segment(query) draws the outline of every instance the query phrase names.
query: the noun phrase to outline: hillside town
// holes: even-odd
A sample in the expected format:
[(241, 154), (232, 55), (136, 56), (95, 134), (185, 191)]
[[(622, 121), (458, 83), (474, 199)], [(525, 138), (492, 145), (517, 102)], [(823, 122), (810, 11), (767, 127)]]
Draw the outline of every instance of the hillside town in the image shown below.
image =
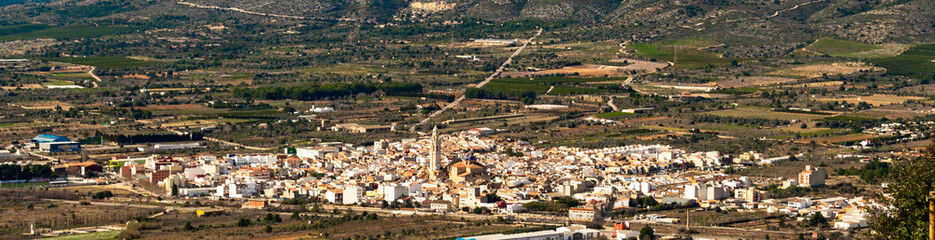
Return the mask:
[[(312, 199), (316, 202), (338, 206), (378, 207), (403, 215), (427, 215), (473, 213), (485, 213), (512, 218), (533, 216), (571, 223), (631, 222), (677, 224), (685, 220), (677, 216), (668, 217), (656, 214), (622, 217), (614, 214), (629, 209), (649, 207), (644, 201), (694, 208), (742, 211), (760, 211), (803, 222), (810, 221), (816, 214), (831, 221), (834, 228), (846, 230), (867, 227), (866, 208), (877, 203), (863, 197), (848, 197), (831, 196), (819, 199), (804, 197), (770, 198), (769, 189), (806, 188), (824, 187), (828, 174), (823, 167), (807, 165), (798, 175), (775, 179), (755, 179), (724, 174), (726, 169), (788, 161), (792, 156), (768, 158), (754, 151), (735, 156), (723, 155), (718, 152), (689, 152), (663, 145), (632, 145), (594, 149), (567, 147), (535, 147), (521, 140), (487, 137), (482, 129), (441, 134), (437, 128), (423, 137), (393, 141), (381, 140), (368, 147), (336, 142), (285, 150), (281, 155), (272, 153), (181, 156), (166, 154), (138, 158), (114, 157), (106, 167), (93, 162), (67, 163), (53, 169), (87, 177), (82, 181), (91, 183), (126, 182), (152, 193), (169, 198), (224, 200), (242, 202), (242, 208), (261, 209), (277, 206), (290, 199)], [(575, 200), (566, 212), (545, 214), (527, 207), (532, 203), (562, 199)], [(75, 142), (61, 136), (43, 135), (32, 140), (36, 147), (53, 152)], [(634, 230), (616, 229), (604, 235), (627, 236)], [(542, 234), (557, 234), (545, 230)]]

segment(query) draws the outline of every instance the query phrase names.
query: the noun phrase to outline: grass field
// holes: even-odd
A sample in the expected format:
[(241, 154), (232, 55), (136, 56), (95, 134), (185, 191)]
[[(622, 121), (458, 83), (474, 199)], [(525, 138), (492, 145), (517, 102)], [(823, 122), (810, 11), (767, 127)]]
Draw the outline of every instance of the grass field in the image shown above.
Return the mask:
[(833, 56), (850, 56), (859, 53), (878, 49), (882, 48), (877, 46), (853, 41), (833, 39), (831, 38), (820, 38), (806, 48), (808, 50)]
[(38, 24), (23, 24), (19, 25), (0, 26), (0, 36), (12, 35), (25, 33), (37, 31), (45, 29), (50, 27), (48, 25)]
[(627, 116), (634, 115), (634, 113), (624, 112), (607, 112), (609, 113), (604, 113), (596, 115), (596, 117), (603, 118), (611, 118), (623, 116)]
[(935, 78), (935, 44), (925, 44), (909, 48), (908, 50), (897, 56), (873, 59), (870, 62), (879, 66), (886, 68), (888, 73), (906, 76), (917, 79), (931, 79)]
[(103, 36), (107, 35), (127, 33), (142, 29), (137, 27), (121, 26), (114, 26), (98, 27), (81, 24), (77, 24), (55, 27), (50, 27), (42, 25), (30, 24), (26, 25), (22, 25), (6, 26), (0, 29), (0, 41), (4, 41), (28, 39), (43, 38), (66, 39)]
[(659, 60), (670, 61), (676, 64), (672, 67), (693, 68), (704, 67), (710, 65), (718, 66), (730, 64), (733, 59), (723, 58), (718, 54), (705, 51), (700, 49), (702, 47), (714, 45), (715, 42), (697, 39), (687, 39), (678, 41), (655, 44), (637, 44), (627, 45), (627, 47), (636, 50), (636, 55), (638, 55)]
[(75, 85), (75, 82), (56, 80), (47, 80), (47, 81), (43, 83), (43, 85), (48, 86), (56, 86), (71, 85)]
[(0, 187), (9, 188), (19, 188), (38, 187), (45, 186), (49, 185), (49, 182), (29, 182), (27, 183), (16, 183), (4, 184), (0, 184)]
[(63, 236), (48, 238), (42, 238), (45, 240), (89, 240), (110, 239), (114, 239), (121, 231), (108, 231), (106, 232), (100, 232), (84, 234)]
[(71, 63), (94, 66), (101, 69), (116, 69), (125, 68), (142, 67), (154, 65), (167, 64), (163, 62), (155, 62), (141, 61), (119, 56), (103, 56), (101, 57), (50, 57), (42, 58), (42, 60), (50, 61)]

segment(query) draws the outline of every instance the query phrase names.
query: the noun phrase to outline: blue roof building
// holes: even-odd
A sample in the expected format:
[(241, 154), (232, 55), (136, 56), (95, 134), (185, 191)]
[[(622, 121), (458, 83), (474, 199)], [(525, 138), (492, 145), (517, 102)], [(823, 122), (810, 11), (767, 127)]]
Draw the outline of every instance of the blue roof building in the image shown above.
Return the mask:
[(34, 143), (41, 143), (62, 142), (71, 142), (72, 140), (66, 137), (62, 136), (52, 135), (47, 134), (43, 134), (33, 138), (31, 141)]

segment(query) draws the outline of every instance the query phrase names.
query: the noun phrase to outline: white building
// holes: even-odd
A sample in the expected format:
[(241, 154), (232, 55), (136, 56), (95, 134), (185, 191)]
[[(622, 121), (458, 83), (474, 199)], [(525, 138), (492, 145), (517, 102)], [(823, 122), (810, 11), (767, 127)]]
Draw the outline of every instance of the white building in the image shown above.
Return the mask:
[(356, 204), (362, 200), (364, 190), (360, 186), (354, 185), (349, 185), (344, 189), (342, 203), (346, 205)]
[(228, 157), (228, 162), (235, 166), (253, 166), (257, 167), (259, 166), (270, 167), (274, 167), (277, 162), (277, 157), (274, 155), (238, 155), (236, 156)]
[(307, 159), (316, 159), (321, 158), (330, 153), (334, 154), (338, 152), (338, 149), (333, 147), (301, 147), (296, 149), (296, 156), (300, 158)]
[(383, 192), (384, 198), (385, 201), (389, 202), (393, 202), (397, 200), (403, 196), (404, 194), (408, 192), (408, 190), (405, 186), (401, 186), (396, 184), (386, 184), (381, 186)]

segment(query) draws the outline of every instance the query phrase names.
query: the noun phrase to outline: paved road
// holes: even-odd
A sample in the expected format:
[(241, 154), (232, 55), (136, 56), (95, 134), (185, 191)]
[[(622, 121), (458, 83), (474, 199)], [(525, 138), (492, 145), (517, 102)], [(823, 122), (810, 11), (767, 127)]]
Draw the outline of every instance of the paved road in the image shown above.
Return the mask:
[[(506, 66), (510, 64), (513, 58), (519, 55), (527, 46), (531, 42), (543, 32), (543, 28), (540, 28), (535, 35), (530, 38), (507, 59), (495, 72), (490, 75), (483, 81), (475, 86), (475, 88), (481, 88), (503, 72)], [(462, 94), (461, 96), (451, 103), (438, 110), (411, 127), (409, 132), (416, 132), (417, 127), (424, 124), (428, 122), (433, 118), (447, 110), (456, 106), (460, 104), (466, 97)]]

